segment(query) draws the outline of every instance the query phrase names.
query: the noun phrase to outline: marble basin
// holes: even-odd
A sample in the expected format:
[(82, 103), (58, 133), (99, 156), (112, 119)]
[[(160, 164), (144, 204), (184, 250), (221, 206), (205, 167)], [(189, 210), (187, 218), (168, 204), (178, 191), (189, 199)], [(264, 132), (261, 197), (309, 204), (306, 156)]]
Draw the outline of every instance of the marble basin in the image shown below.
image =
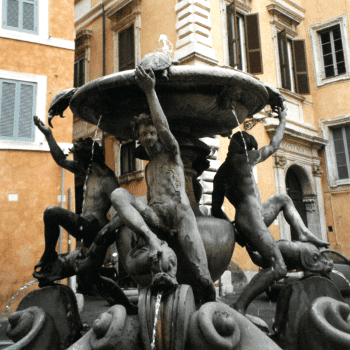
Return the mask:
[[(161, 104), (169, 122), (171, 131), (185, 133), (197, 138), (219, 134), (223, 135), (229, 133), (237, 126), (237, 121), (232, 112), (232, 105), (235, 110), (240, 124), (247, 118), (260, 111), (268, 102), (268, 93), (263, 83), (249, 75), (238, 71), (216, 67), (180, 66), (169, 67), (169, 81), (162, 77), (157, 76), (156, 90)], [(132, 129), (131, 122), (134, 116), (144, 113), (150, 113), (145, 95), (135, 82), (135, 70), (128, 70), (103, 77), (90, 82), (78, 89), (70, 102), (70, 106), (75, 116), (90, 123), (97, 124), (99, 117), (103, 115), (100, 126), (102, 130), (114, 136), (119, 140), (129, 140), (132, 136)]]

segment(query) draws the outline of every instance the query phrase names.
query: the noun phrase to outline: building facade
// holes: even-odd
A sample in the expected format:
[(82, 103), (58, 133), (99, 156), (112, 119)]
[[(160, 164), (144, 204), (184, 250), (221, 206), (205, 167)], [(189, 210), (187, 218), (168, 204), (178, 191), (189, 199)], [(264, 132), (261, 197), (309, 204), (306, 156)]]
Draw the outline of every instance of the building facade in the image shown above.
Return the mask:
[[(43, 213), (46, 207), (53, 205), (60, 206), (62, 197), (64, 207), (68, 208), (68, 191), (74, 193), (74, 177), (67, 172), (63, 174), (61, 169), (53, 160), (50, 154), (48, 145), (43, 135), (34, 125), (32, 116), (37, 115), (45, 124), (48, 109), (53, 98), (59, 92), (73, 86), (74, 42), (74, 0), (0, 0), (0, 45), (1, 49), (0, 60), (0, 160), (1, 168), (0, 191), (1, 205), (0, 235), (2, 248), (1, 253), (0, 282), (1, 288), (0, 306), (2, 310), (19, 287), (33, 279), (32, 274), (34, 265), (38, 262), (44, 250), (44, 236)], [(67, 118), (62, 120), (58, 117), (53, 122), (54, 127), (53, 132), (55, 138), (66, 154), (72, 143), (72, 113), (65, 111)], [(62, 252), (67, 252), (67, 236), (61, 246)], [(74, 209), (74, 196), (71, 205)]]
[[(239, 70), (260, 80), (275, 85), (285, 98), (288, 109), (288, 117), (284, 140), (279, 150), (270, 158), (256, 167), (255, 172), (263, 203), (275, 194), (288, 193), (309, 229), (318, 237), (331, 242), (331, 247), (350, 257), (349, 235), (350, 217), (347, 213), (350, 208), (350, 127), (349, 103), (346, 97), (350, 88), (349, 24), (350, 0), (334, 0), (331, 7), (327, 0), (237, 0), (233, 1), (219, 0), (76, 0), (75, 5), (76, 50), (75, 55), (75, 85), (79, 86), (104, 75), (135, 68), (145, 54), (156, 50), (158, 37), (165, 33), (174, 47), (174, 57), (182, 64), (215, 66)], [(115, 170), (122, 186), (141, 198), (146, 195), (144, 172), (145, 163), (133, 157), (135, 142), (131, 140), (119, 143), (113, 136), (100, 134), (100, 139), (104, 140), (108, 165)], [(210, 158), (210, 167), (200, 178), (203, 189), (201, 201), (203, 213), (209, 214), (214, 175), (226, 155), (229, 142), (227, 138), (218, 137), (204, 139), (213, 149)], [(255, 117), (262, 120), (252, 128), (247, 124), (241, 126), (254, 135), (261, 147), (268, 144), (278, 124), (278, 120), (271, 117), (271, 110), (267, 107)], [(289, 226), (281, 213), (269, 229), (276, 239), (290, 239), (291, 234)], [(233, 258), (245, 271), (257, 270), (244, 249), (236, 246)], [(94, 126), (76, 119), (74, 123), (74, 139), (90, 135), (96, 130)], [(234, 209), (226, 200), (223, 207), (230, 218), (234, 220)]]

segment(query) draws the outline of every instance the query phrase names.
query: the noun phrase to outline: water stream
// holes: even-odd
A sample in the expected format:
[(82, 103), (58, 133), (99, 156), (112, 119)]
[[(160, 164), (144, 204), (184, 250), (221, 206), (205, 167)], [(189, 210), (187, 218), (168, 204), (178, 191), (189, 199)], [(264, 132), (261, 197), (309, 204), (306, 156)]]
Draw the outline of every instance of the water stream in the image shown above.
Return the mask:
[(2, 314), (1, 319), (7, 318), (6, 317), (12, 304), (15, 299), (19, 294), (21, 291), (33, 285), (38, 282), (40, 282), (37, 280), (33, 280), (29, 282), (20, 287), (17, 291), (16, 294), (12, 296), (8, 304), (6, 305), (5, 310)]
[(161, 300), (163, 292), (158, 292), (155, 307), (155, 311), (154, 324), (153, 328), (152, 337), (151, 350), (154, 350), (155, 348), (156, 333), (158, 320), (159, 318), (159, 313), (161, 302)]

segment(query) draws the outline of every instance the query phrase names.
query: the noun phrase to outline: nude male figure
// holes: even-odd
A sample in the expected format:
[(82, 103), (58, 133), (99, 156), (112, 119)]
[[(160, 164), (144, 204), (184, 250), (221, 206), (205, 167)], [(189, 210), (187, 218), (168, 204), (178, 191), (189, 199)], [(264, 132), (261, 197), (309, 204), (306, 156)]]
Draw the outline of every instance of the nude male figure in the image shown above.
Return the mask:
[(150, 160), (145, 171), (146, 175), (148, 206), (125, 189), (119, 188), (112, 193), (111, 200), (118, 214), (99, 234), (95, 242), (88, 253), (88, 257), (93, 258), (104, 245), (103, 241), (109, 234), (123, 225), (134, 231), (149, 247), (149, 256), (155, 263), (162, 252), (160, 240), (149, 226), (154, 227), (167, 227), (175, 233), (180, 249), (183, 254), (181, 258), (185, 260), (194, 281), (203, 300), (208, 301), (215, 300), (215, 289), (208, 268), (207, 259), (202, 239), (198, 229), (195, 217), (185, 190), (184, 166), (180, 154), (180, 149), (178, 143), (170, 130), (167, 119), (159, 102), (155, 89), (155, 76), (152, 70), (147, 74), (142, 67), (137, 67), (136, 72), (136, 81), (146, 95), (152, 116), (141, 114), (135, 123), (135, 130), (139, 140), (146, 150)]
[(80, 176), (86, 176), (88, 167), (91, 161), (90, 170), (85, 191), (85, 198), (82, 215), (80, 215), (59, 207), (54, 206), (46, 208), (44, 213), (45, 235), (45, 250), (39, 262), (35, 265), (35, 269), (41, 268), (40, 272), (34, 271), (34, 277), (41, 279), (49, 276), (53, 264), (56, 260), (58, 256), (55, 249), (59, 236), (59, 226), (61, 226), (77, 239), (82, 239), (85, 246), (89, 247), (94, 240), (98, 232), (109, 222), (107, 214), (112, 204), (111, 199), (112, 192), (119, 187), (118, 181), (113, 171), (105, 164), (102, 150), (96, 142), (94, 144), (94, 157), (91, 162), (92, 148), (93, 142), (91, 138), (77, 141), (71, 150), (74, 153), (76, 160), (68, 160), (54, 138), (51, 129), (47, 126), (35, 115), (34, 123), (45, 136), (49, 145), (52, 157), (58, 165)]
[(297, 237), (292, 237), (293, 240), (312, 243), (319, 247), (325, 247), (329, 244), (320, 240), (309, 231), (304, 224), (291, 199), (286, 195), (277, 195), (262, 204), (259, 191), (253, 175), (252, 166), (264, 161), (278, 150), (282, 142), (286, 121), (286, 109), (282, 110), (278, 107), (278, 116), (280, 123), (272, 137), (269, 145), (258, 149), (258, 144), (253, 136), (245, 132), (243, 134), (247, 148), (248, 161), (241, 133), (238, 132), (232, 136), (226, 160), (220, 167), (214, 179), (214, 187), (212, 201), (212, 215), (219, 218), (230, 220), (221, 209), (225, 196), (236, 209), (235, 225), (238, 232), (237, 243), (247, 247), (248, 253), (253, 254), (256, 250), (269, 264), (269, 268), (259, 272), (250, 282), (234, 306), (238, 311), (244, 314), (250, 302), (273, 283), (286, 275), (287, 271), (285, 263), (277, 244), (268, 229), (280, 211), (283, 211), (286, 221), (297, 231)]

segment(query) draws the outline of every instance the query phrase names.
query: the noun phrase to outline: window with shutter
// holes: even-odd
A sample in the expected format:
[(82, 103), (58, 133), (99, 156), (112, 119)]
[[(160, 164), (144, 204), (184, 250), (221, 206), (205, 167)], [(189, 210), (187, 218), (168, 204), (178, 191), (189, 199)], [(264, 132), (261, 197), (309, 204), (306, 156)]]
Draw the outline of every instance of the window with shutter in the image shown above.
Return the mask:
[(134, 38), (134, 24), (118, 34), (118, 42), (119, 64), (119, 71), (129, 70), (135, 68), (135, 61)]
[(350, 124), (339, 127), (332, 128), (332, 135), (334, 151), (336, 160), (338, 175), (339, 180), (345, 179), (349, 179), (350, 169)]
[(301, 94), (310, 94), (307, 66), (305, 46), (304, 40), (294, 40), (288, 39), (284, 30), (278, 33), (278, 40), (279, 58), (281, 77), (281, 84), (283, 88)]
[(120, 158), (121, 170), (121, 175), (122, 175), (133, 172), (136, 170), (136, 159), (134, 155), (135, 149), (135, 142), (128, 142), (130, 143), (123, 144), (121, 148)]
[(9, 29), (34, 34), (38, 34), (38, 0), (3, 0), (3, 12), (2, 25), (4, 29)]
[(32, 83), (0, 79), (0, 139), (9, 140), (34, 141), (34, 130), (33, 117), (35, 114), (36, 84)]
[(83, 57), (79, 59), (74, 63), (74, 87), (80, 87), (85, 84), (85, 61), (86, 63), (85, 57)]

